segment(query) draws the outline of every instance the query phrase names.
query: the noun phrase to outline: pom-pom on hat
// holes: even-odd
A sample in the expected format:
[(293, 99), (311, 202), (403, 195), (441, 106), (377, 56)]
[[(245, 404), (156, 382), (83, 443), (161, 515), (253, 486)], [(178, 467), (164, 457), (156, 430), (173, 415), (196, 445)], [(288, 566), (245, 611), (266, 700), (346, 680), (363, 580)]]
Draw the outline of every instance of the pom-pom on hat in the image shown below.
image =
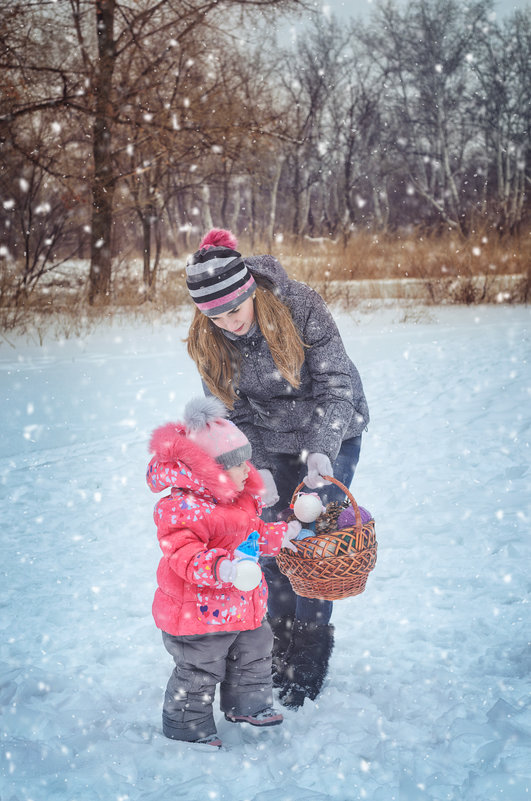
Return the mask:
[(222, 314), (235, 308), (252, 295), (256, 288), (256, 284), (240, 253), (236, 249), (238, 243), (236, 238), (230, 231), (223, 229), (212, 229), (203, 239), (197, 252), (188, 258), (186, 269), (186, 280), (189, 292), (195, 304), (202, 313), (210, 317)]
[(188, 438), (211, 456), (226, 469), (236, 466), (250, 459), (252, 454), (251, 446), (247, 438), (237, 426), (225, 418), (226, 409), (220, 400), (212, 396), (193, 399), (185, 406), (183, 421)]

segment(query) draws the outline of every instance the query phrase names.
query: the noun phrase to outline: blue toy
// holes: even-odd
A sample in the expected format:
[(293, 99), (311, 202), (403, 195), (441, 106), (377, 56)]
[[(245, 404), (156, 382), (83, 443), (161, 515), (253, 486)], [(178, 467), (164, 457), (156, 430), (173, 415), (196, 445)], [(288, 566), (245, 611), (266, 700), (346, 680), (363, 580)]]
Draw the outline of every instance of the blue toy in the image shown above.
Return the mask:
[(252, 559), (257, 562), (260, 554), (258, 542), (259, 536), (258, 532), (255, 530), (249, 534), (247, 538), (235, 549), (235, 555), (237, 558)]
[(303, 539), (311, 536), (315, 536), (315, 522), (307, 523), (306, 527), (301, 528), (301, 529), (295, 538), (297, 540)]

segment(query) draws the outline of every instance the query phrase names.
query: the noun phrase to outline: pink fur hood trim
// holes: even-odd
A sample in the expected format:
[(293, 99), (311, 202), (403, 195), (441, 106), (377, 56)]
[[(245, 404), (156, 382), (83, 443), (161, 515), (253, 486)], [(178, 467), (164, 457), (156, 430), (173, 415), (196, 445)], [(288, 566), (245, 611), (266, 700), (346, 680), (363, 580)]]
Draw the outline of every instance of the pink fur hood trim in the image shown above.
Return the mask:
[[(153, 492), (159, 492), (175, 485), (175, 470), (166, 471), (168, 476), (167, 482), (160, 479), (163, 473), (160, 469), (162, 464), (172, 464), (180, 463), (189, 470), (180, 473), (178, 486), (185, 486), (197, 492), (201, 485), (218, 500), (224, 502), (230, 502), (238, 495), (238, 491), (226, 470), (209, 455), (187, 437), (185, 427), (180, 423), (169, 422), (155, 429), (150, 440), (149, 449), (154, 456), (148, 469), (148, 483)], [(259, 495), (263, 486), (259, 474), (252, 466), (244, 489), (252, 494)], [(156, 482), (149, 480), (155, 471), (154, 466), (158, 466)]]

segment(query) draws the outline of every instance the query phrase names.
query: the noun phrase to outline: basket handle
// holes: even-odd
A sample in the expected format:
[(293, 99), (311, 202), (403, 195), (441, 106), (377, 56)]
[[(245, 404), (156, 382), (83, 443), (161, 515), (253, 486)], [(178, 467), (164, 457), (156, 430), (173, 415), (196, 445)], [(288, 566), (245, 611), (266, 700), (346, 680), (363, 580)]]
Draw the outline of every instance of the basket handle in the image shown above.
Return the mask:
[[(332, 476), (326, 475), (322, 475), (323, 478), (335, 484), (344, 491), (351, 503), (355, 514), (355, 525), (356, 529), (361, 530), (362, 528), (362, 523), (361, 514), (357, 503), (347, 487)], [(304, 485), (304, 481), (302, 481), (295, 489), (293, 493), (290, 505), (290, 508), (293, 509), (297, 494)]]

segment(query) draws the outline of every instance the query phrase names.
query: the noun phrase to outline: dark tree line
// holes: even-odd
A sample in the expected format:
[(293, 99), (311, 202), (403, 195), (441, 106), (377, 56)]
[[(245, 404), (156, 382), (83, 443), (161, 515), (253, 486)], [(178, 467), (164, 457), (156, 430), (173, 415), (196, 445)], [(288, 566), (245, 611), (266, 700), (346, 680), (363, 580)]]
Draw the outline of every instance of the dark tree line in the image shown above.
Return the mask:
[(277, 46), (272, 33), (281, 13), (298, 8), (298, 0), (139, 0), (133, 4), (116, 0), (64, 0), (24, 3), (7, 0), (0, 29), (0, 130), (1, 258), (16, 264), (18, 294), (30, 291), (43, 274), (74, 255), (90, 259), (90, 301), (105, 300), (112, 286), (112, 260), (143, 254), (145, 291), (153, 288), (162, 251), (177, 255), (195, 243), (198, 231), (212, 225), (225, 226), (270, 244), (275, 234), (348, 239), (360, 228), (392, 229), (409, 225), (455, 229), (463, 234), (482, 226), (513, 234), (529, 221), (531, 50), (531, 13), (518, 12), (502, 22), (496, 21), (490, 0), (475, 0), (465, 6), (455, 0), (413, 0), (400, 8), (389, 1), (376, 6), (368, 22), (344, 24), (319, 15), (291, 48)]

